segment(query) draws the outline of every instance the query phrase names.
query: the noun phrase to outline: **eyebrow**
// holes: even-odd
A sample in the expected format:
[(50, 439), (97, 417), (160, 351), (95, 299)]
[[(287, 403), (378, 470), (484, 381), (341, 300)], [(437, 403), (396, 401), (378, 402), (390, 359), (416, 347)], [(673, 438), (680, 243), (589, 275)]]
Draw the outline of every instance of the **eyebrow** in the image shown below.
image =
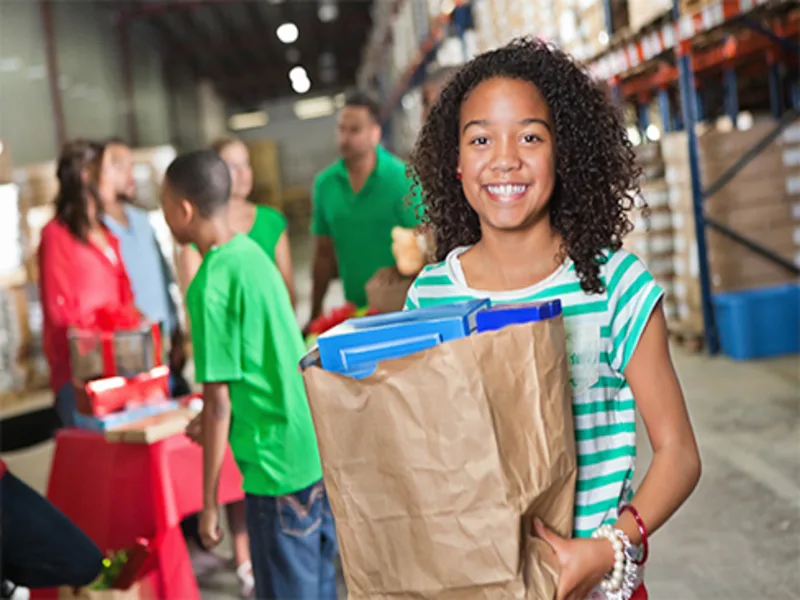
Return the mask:
[[(551, 127), (545, 120), (537, 118), (527, 118), (519, 121), (519, 124), (526, 125), (535, 124), (540, 124), (544, 126), (548, 131), (551, 131)], [(472, 120), (467, 122), (462, 129), (463, 134), (469, 127), (474, 126), (489, 126), (489, 120)]]

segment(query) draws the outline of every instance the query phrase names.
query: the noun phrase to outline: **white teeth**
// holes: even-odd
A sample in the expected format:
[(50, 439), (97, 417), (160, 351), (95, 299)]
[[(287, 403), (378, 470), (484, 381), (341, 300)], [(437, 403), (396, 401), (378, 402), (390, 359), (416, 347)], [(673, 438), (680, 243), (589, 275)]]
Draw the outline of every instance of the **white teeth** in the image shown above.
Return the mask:
[(524, 193), (527, 187), (528, 186), (522, 185), (516, 185), (507, 184), (503, 185), (492, 185), (486, 186), (489, 192), (495, 195), (502, 195), (507, 196)]

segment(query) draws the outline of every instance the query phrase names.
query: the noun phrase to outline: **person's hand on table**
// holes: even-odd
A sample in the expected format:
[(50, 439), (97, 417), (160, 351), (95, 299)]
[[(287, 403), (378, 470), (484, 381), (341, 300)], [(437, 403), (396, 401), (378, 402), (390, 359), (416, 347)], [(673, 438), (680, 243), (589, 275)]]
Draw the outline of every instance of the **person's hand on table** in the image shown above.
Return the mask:
[(186, 436), (193, 442), (202, 445), (203, 430), (202, 423), (202, 412), (193, 418), (187, 426), (185, 432)]
[(216, 506), (212, 508), (204, 508), (201, 513), (199, 521), (199, 535), (203, 545), (208, 550), (210, 550), (219, 544), (223, 537), (223, 533), (219, 526), (219, 512)]
[(556, 600), (585, 600), (596, 586), (601, 583), (606, 575), (613, 569), (615, 560), (613, 548), (607, 539), (565, 539), (549, 529), (536, 518), (535, 524), (536, 534), (553, 549), (558, 559), (561, 570), (557, 588)]

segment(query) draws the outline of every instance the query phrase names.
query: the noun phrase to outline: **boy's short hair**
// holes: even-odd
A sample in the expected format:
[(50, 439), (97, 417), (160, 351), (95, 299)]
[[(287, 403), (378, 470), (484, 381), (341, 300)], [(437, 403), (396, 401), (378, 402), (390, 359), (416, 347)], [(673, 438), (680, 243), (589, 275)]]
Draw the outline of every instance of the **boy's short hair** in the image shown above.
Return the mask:
[(380, 123), (380, 108), (377, 101), (365, 92), (355, 91), (356, 92), (351, 92), (346, 95), (344, 105), (346, 107), (355, 107), (366, 108), (368, 111), (370, 116), (375, 123)]
[(220, 209), (227, 205), (231, 189), (231, 176), (228, 166), (214, 150), (205, 149), (187, 153), (179, 156), (171, 163), (166, 172), (165, 177), (176, 193), (190, 202), (203, 217), (210, 217)]

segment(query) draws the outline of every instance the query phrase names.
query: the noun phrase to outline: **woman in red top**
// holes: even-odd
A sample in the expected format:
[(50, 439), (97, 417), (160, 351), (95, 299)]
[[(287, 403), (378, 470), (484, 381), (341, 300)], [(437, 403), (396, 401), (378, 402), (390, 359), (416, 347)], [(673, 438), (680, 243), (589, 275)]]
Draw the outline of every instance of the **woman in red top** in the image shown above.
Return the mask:
[(114, 178), (100, 177), (103, 167), (103, 147), (95, 143), (80, 140), (66, 143), (60, 155), (57, 172), (60, 188), (56, 201), (56, 216), (43, 228), (38, 256), (41, 300), (43, 311), (43, 338), (44, 350), (51, 372), (51, 385), (56, 397), (56, 409), (65, 427), (74, 423), (75, 396), (72, 382), (67, 331), (69, 327), (90, 322), (98, 309), (130, 306), (133, 302), (133, 294), (121, 257), (118, 240), (102, 224), (99, 183), (112, 186)]

